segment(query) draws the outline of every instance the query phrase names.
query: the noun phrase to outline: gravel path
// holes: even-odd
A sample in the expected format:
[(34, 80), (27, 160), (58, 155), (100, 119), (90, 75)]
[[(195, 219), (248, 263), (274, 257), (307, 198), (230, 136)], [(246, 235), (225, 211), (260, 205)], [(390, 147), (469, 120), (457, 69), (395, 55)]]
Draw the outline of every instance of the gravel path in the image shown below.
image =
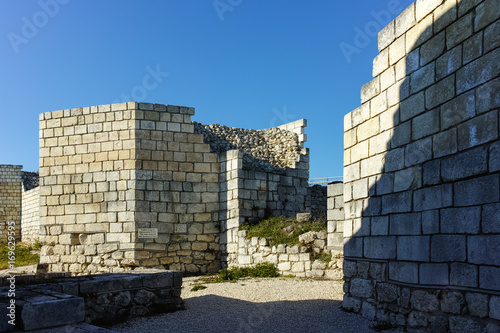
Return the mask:
[(342, 282), (335, 281), (289, 278), (257, 279), (247, 279), (232, 283), (205, 284), (207, 289), (191, 291), (198, 277), (183, 278), (182, 298), (186, 301), (186, 310), (145, 318), (137, 318), (111, 328), (116, 331), (125, 333), (152, 332), (187, 332), (191, 333), (258, 332), (348, 332), (356, 333), (375, 332), (369, 328), (374, 324), (358, 315), (343, 312), (340, 308), (342, 297)]

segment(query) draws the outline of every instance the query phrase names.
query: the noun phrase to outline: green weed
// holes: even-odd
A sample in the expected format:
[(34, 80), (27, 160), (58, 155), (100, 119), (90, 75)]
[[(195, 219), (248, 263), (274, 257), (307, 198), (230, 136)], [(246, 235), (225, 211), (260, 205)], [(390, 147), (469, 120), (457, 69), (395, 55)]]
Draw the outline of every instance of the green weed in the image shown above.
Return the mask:
[[(38, 254), (30, 253), (35, 249), (31, 246), (20, 243), (16, 243), (15, 254), (15, 267), (36, 264), (38, 264), (40, 258)], [(0, 269), (9, 269), (9, 249), (6, 243), (0, 243)]]
[(320, 231), (326, 229), (326, 224), (322, 221), (312, 221), (299, 223), (295, 220), (281, 216), (279, 217), (274, 217), (258, 222), (257, 224), (245, 223), (240, 227), (240, 230), (248, 230), (247, 235), (248, 238), (255, 237), (268, 238), (271, 246), (282, 244), (294, 245), (299, 244), (299, 235), (311, 231)]

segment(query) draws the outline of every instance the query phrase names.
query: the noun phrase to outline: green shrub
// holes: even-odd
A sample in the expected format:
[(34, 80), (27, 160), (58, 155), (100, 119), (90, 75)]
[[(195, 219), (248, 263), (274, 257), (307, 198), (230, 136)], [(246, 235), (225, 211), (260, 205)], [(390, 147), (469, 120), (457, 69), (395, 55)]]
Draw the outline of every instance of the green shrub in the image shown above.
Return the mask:
[(224, 269), (220, 270), (218, 276), (212, 282), (233, 282), (239, 279), (246, 277), (261, 277), (270, 278), (279, 276), (279, 272), (277, 268), (274, 264), (270, 263), (262, 263), (252, 267), (236, 267), (229, 269)]
[(197, 291), (202, 290), (208, 288), (205, 286), (200, 284), (196, 284), (192, 287), (191, 291)]

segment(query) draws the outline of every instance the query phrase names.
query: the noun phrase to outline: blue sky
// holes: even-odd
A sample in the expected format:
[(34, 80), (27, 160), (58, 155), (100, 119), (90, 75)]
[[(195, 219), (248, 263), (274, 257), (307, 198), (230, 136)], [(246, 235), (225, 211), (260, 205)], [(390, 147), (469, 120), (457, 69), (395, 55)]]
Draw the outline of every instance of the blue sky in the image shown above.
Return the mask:
[(217, 123), (235, 127), (259, 129), (275, 126), (301, 118), (308, 119), (306, 146), (310, 149), (310, 177), (342, 176), (343, 152), (343, 116), (360, 105), (360, 87), (372, 78), (372, 60), (378, 54), (375, 32), (393, 19), (413, 1), (406, 0), (313, 1), (257, 0), (149, 0), (145, 1), (113, 0), (1, 0), (0, 6), (0, 99), (2, 106), (0, 125), (0, 164), (23, 164), (25, 172), (38, 170), (38, 114), (43, 112), (132, 100), (195, 107), (197, 112), (192, 119), (206, 124)]

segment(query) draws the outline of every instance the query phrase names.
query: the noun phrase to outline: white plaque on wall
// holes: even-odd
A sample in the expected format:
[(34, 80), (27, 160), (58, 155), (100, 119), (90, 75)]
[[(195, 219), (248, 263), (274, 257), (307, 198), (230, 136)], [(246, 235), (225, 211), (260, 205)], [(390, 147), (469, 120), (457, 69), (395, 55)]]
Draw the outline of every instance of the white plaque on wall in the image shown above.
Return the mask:
[(138, 238), (157, 238), (158, 236), (158, 228), (138, 228)]

